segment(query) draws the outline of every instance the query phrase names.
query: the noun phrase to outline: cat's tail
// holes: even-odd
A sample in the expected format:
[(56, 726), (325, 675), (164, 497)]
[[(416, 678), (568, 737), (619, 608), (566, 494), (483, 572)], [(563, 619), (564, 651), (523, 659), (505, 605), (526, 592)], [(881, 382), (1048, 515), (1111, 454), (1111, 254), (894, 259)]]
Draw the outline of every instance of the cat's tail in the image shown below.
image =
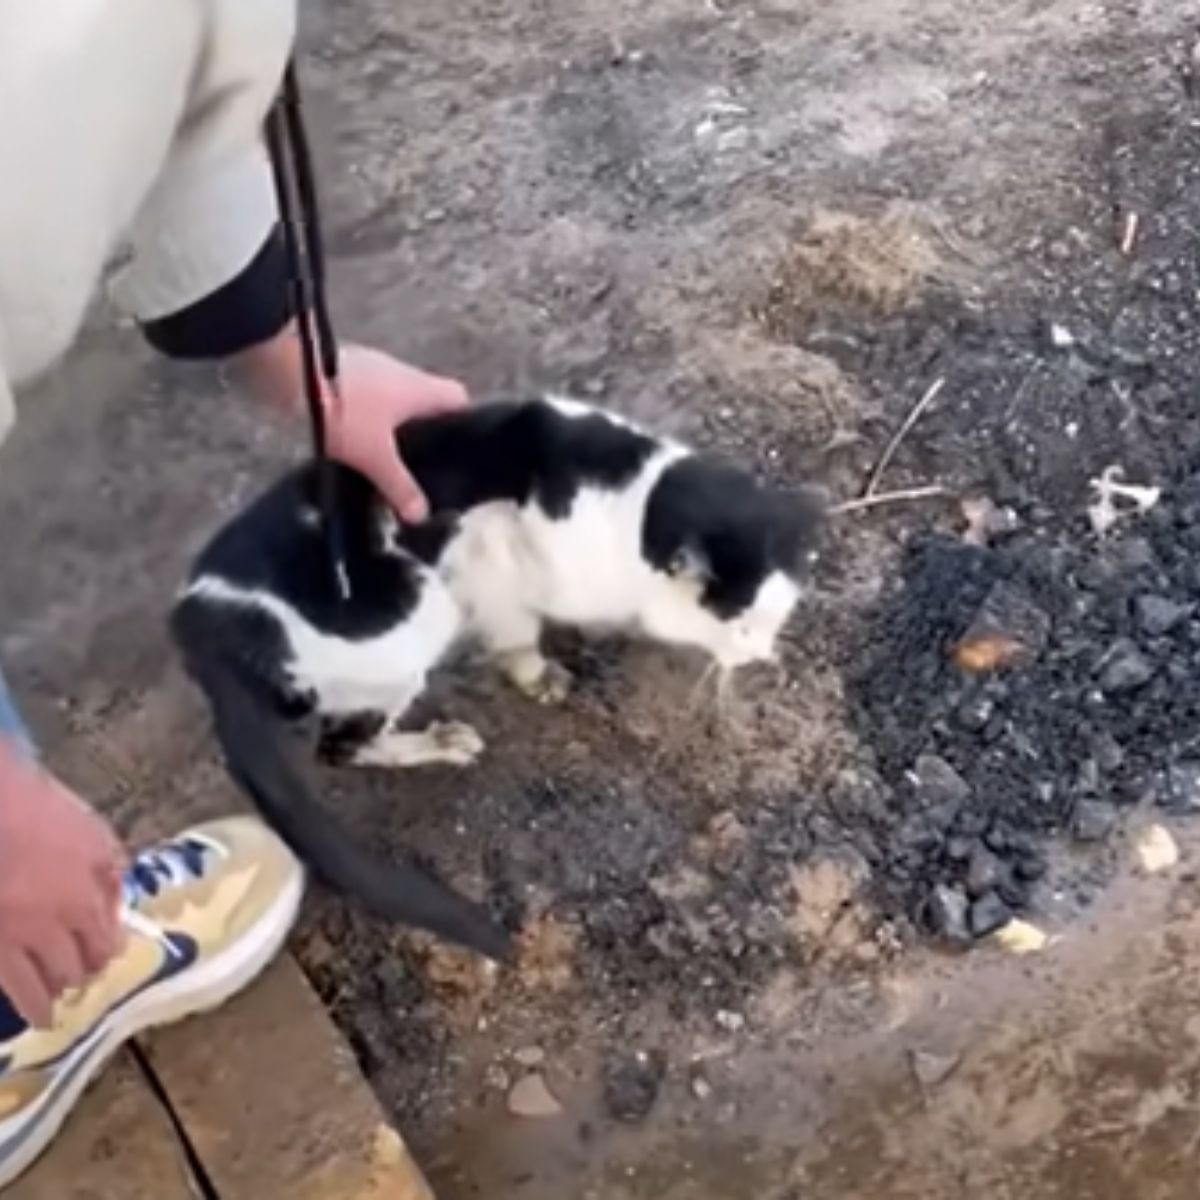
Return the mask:
[[(511, 938), (478, 905), (411, 864), (385, 862), (362, 849), (316, 798), (300, 741), (292, 732), (268, 683), (255, 675), (246, 652), (255, 639), (245, 637), (237, 625), (243, 614), (198, 595), (183, 597), (171, 615), (171, 628), (190, 675), (206, 695), (212, 711), (217, 738), (232, 777), (246, 791), (262, 815), (305, 864), (330, 887), (357, 900), (376, 915), (419, 928), (503, 962), (511, 957)], [(255, 620), (262, 615), (248, 611), (244, 615)]]

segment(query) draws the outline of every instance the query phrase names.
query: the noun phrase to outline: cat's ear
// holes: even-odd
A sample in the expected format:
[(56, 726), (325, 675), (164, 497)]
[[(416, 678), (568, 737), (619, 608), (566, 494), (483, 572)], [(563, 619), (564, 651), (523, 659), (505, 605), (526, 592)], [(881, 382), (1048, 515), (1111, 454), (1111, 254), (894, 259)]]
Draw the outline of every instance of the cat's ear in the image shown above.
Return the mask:
[(682, 544), (671, 557), (667, 572), (674, 578), (703, 585), (712, 579), (712, 564), (702, 545), (698, 541), (688, 540)]

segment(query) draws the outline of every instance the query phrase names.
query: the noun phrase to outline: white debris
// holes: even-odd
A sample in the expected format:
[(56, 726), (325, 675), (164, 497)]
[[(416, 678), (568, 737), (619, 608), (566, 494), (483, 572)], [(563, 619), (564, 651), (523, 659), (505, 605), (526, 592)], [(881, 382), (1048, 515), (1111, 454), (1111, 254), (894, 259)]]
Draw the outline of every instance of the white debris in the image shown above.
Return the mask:
[(1029, 922), (1018, 919), (1012, 919), (994, 933), (994, 939), (1001, 947), (1011, 953), (1018, 955), (1040, 952), (1050, 943), (1051, 939), (1043, 930)]
[(533, 1119), (542, 1119), (556, 1116), (562, 1112), (562, 1106), (550, 1091), (543, 1076), (539, 1074), (530, 1074), (517, 1082), (508, 1095), (507, 1106), (512, 1115)]
[(737, 1033), (745, 1028), (745, 1018), (742, 1014), (728, 1010), (719, 1010), (715, 1015), (715, 1020), (718, 1026), (729, 1033)]
[(1061, 324), (1052, 323), (1049, 330), (1051, 343), (1055, 348), (1064, 349), (1072, 347), (1076, 340), (1071, 331)]
[(910, 1050), (909, 1055), (910, 1066), (916, 1079), (925, 1087), (933, 1087), (941, 1083), (951, 1075), (961, 1062), (961, 1055), (944, 1055), (922, 1050)]
[[(1103, 536), (1124, 516), (1131, 512), (1146, 513), (1157, 504), (1162, 494), (1162, 487), (1133, 485), (1123, 482), (1124, 471), (1120, 466), (1110, 465), (1099, 476), (1088, 481), (1097, 498), (1087, 508), (1093, 529), (1098, 536)], [(1119, 508), (1114, 502), (1117, 498), (1132, 502), (1132, 508), (1125, 507)]]
[(967, 497), (960, 502), (960, 510), (966, 526), (961, 538), (967, 545), (987, 546), (993, 537), (1013, 532), (1019, 527), (1020, 521), (1016, 512), (1010, 507), (999, 508), (989, 497)]
[(698, 142), (717, 142), (718, 148), (735, 148), (742, 136), (748, 138), (748, 132), (738, 130), (739, 137), (729, 143), (729, 134), (736, 132), (732, 128), (749, 118), (751, 112), (748, 108), (729, 99), (729, 93), (723, 88), (710, 89), (708, 97), (703, 106), (701, 118), (694, 128), (693, 135)]
[(1139, 834), (1135, 843), (1135, 849), (1139, 863), (1143, 870), (1151, 874), (1159, 873), (1172, 867), (1178, 863), (1180, 855), (1178, 845), (1169, 831), (1161, 825), (1155, 824), (1146, 828)]

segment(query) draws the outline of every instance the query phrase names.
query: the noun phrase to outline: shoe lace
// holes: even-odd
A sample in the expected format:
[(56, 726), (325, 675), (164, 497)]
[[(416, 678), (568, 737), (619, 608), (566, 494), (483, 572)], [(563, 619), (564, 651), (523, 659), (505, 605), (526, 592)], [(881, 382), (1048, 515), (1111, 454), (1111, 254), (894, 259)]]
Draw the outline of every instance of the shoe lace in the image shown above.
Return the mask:
[(165, 888), (181, 886), (203, 877), (215, 849), (209, 842), (190, 835), (143, 850), (133, 860), (125, 875), (124, 885), (126, 904), (133, 904), (145, 897), (155, 897)]
[(122, 921), (127, 927), (163, 945), (168, 952), (175, 954), (179, 952), (170, 938), (153, 920), (137, 909), (138, 901), (148, 897), (153, 898), (165, 889), (180, 886), (202, 878), (211, 859), (219, 854), (218, 848), (206, 840), (192, 834), (153, 847), (136, 854), (126, 872), (123, 883)]

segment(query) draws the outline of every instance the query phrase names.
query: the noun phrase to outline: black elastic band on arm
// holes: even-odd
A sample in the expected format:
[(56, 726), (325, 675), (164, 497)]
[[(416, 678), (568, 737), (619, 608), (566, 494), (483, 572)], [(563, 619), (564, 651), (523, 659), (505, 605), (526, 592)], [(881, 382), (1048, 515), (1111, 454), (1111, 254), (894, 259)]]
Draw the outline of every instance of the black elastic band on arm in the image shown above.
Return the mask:
[(141, 328), (148, 342), (160, 353), (177, 360), (204, 361), (229, 358), (265, 341), (282, 331), (294, 315), (289, 282), (288, 262), (280, 229), (276, 226), (254, 258), (243, 271), (216, 291), (182, 310), (142, 324)]

